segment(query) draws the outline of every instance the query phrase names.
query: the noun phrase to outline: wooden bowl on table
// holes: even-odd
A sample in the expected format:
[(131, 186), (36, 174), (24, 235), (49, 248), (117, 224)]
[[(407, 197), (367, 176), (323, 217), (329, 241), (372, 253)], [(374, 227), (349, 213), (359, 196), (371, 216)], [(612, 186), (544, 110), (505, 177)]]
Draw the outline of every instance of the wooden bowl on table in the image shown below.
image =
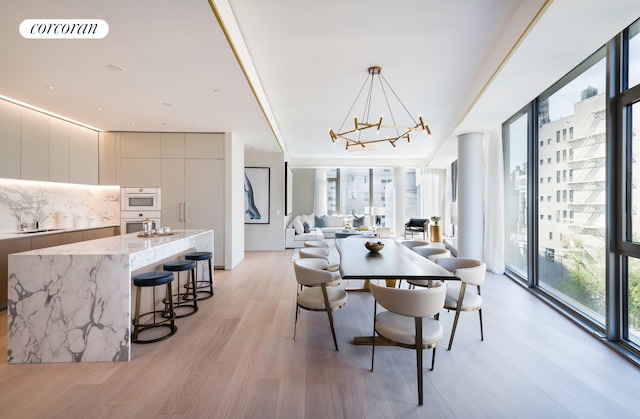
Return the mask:
[(373, 253), (377, 253), (381, 251), (384, 247), (384, 244), (381, 242), (370, 242), (368, 241), (364, 243), (365, 247), (371, 252)]

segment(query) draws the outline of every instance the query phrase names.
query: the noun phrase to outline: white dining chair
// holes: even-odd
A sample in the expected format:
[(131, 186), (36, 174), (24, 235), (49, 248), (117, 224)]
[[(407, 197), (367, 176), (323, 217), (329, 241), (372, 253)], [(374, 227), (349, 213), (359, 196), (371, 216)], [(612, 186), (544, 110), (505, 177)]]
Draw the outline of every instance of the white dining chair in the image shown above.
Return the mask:
[(413, 247), (418, 246), (423, 246), (428, 245), (431, 243), (427, 241), (417, 240), (406, 240), (401, 242), (401, 244), (410, 249), (413, 249)]
[[(415, 350), (417, 361), (417, 377), (419, 406), (423, 404), (423, 350), (433, 348), (432, 356), (431, 371), (434, 367), (436, 348), (439, 344), (443, 335), (443, 329), (437, 317), (444, 305), (447, 286), (438, 280), (433, 287), (416, 290), (389, 288), (370, 283), (370, 290), (375, 299), (374, 310), (374, 319), (371, 372), (374, 368), (374, 362), (376, 333), (384, 340), (394, 345)], [(378, 304), (388, 311), (377, 312)]]
[[(481, 341), (484, 341), (483, 329), (482, 312), (483, 300), (481, 294), (481, 286), (484, 282), (486, 274), (486, 264), (479, 260), (460, 258), (441, 258), (436, 260), (436, 263), (453, 273), (461, 280), (457, 281), (448, 281), (448, 287), (445, 302), (445, 308), (456, 312), (449, 343), (448, 350), (450, 350), (452, 346), (459, 317), (461, 311), (478, 311), (479, 315)], [(477, 291), (467, 287), (468, 285), (475, 286)]]
[(415, 252), (428, 259), (433, 262), (437, 259), (443, 257), (451, 257), (451, 253), (448, 249), (439, 247), (434, 247), (430, 245), (424, 246), (416, 246), (411, 249)]
[(338, 351), (338, 345), (334, 325), (332, 312), (338, 310), (344, 306), (347, 300), (347, 292), (340, 287), (328, 286), (334, 281), (334, 277), (332, 273), (324, 269), (318, 269), (309, 265), (301, 260), (294, 261), (294, 270), (297, 283), (303, 287), (299, 289), (297, 294), (296, 305), (294, 329), (294, 340), (296, 339), (297, 323), (300, 308), (311, 311), (323, 311), (327, 313), (334, 343), (336, 351)]
[(339, 269), (340, 260), (339, 259), (339, 254), (334, 248), (333, 250), (327, 247), (304, 247), (299, 249), (299, 255), (300, 259), (309, 258), (314, 258), (325, 259), (329, 264), (328, 270), (335, 271)]
[[(339, 271), (330, 271), (328, 270), (329, 266), (328, 262), (322, 258), (304, 258), (298, 260), (299, 265), (303, 266), (307, 268), (314, 269), (327, 270), (332, 274), (333, 280), (327, 283), (327, 286), (335, 286), (340, 285), (341, 281), (341, 276)], [(302, 289), (303, 285), (299, 288)]]

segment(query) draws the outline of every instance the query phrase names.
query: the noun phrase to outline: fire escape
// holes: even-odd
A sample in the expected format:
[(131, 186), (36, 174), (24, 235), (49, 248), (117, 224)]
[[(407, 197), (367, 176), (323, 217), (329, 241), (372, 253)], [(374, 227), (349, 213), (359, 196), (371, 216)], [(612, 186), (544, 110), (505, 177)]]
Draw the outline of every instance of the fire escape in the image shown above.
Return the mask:
[(604, 243), (606, 231), (605, 221), (605, 212), (606, 140), (605, 107), (602, 107), (589, 112), (578, 129), (574, 138), (567, 140), (573, 152), (569, 159), (569, 167), (572, 173), (567, 182), (572, 197), (569, 201), (569, 208), (573, 213), (573, 217), (570, 221), (568, 232), (563, 240), (566, 244), (578, 240), (582, 241), (587, 251)]

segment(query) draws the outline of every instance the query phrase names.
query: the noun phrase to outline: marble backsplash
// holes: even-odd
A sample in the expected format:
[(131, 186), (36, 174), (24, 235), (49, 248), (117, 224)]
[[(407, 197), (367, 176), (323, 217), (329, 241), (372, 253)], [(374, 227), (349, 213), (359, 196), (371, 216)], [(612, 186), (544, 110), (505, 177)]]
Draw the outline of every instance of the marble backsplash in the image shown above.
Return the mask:
[(50, 182), (31, 181), (0, 178), (0, 232), (14, 232), (20, 230), (21, 222), (28, 229), (35, 229), (36, 220), (40, 229), (47, 229), (60, 228), (64, 229), (87, 228), (116, 225), (120, 225), (120, 186), (102, 186), (69, 184)]

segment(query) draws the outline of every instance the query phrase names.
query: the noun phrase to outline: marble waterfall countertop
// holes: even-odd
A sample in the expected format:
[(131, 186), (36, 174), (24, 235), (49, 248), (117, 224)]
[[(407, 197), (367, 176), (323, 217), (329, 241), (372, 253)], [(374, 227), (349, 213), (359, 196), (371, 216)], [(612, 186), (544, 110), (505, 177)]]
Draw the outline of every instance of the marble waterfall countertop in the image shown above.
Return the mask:
[(8, 363), (126, 361), (130, 359), (132, 272), (160, 261), (192, 250), (213, 252), (213, 230), (178, 230), (169, 235), (150, 237), (138, 237), (136, 233), (47, 248), (9, 255), (8, 340)]

